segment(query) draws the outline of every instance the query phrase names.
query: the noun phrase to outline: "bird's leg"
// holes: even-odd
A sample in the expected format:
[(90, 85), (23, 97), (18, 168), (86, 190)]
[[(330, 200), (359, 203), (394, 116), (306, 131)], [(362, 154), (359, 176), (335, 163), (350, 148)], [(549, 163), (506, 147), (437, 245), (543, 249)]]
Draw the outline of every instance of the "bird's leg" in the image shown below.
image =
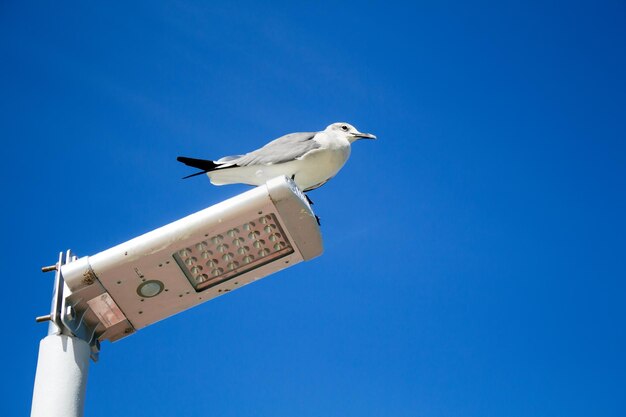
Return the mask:
[[(303, 192), (304, 195), (309, 205), (313, 205), (314, 204), (313, 202), (305, 192)], [(295, 182), (295, 173), (291, 175), (291, 180)], [(318, 223), (319, 225), (319, 221), (318, 219)]]
[[(309, 194), (303, 193), (309, 205), (313, 205), (314, 204), (313, 202), (308, 195)], [(317, 221), (318, 226), (321, 226), (321, 224), (319, 216), (315, 215), (316, 223)]]

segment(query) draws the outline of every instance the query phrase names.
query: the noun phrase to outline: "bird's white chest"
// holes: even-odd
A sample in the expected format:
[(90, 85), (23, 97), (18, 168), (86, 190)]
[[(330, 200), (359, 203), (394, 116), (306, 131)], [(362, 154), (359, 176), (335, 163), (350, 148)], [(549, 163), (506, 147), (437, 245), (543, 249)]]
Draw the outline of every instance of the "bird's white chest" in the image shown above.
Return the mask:
[(311, 170), (319, 171), (338, 170), (343, 166), (349, 157), (350, 153), (350, 146), (344, 147), (332, 147), (320, 149), (317, 149), (308, 153), (301, 158), (304, 167), (310, 167)]
[(303, 189), (314, 187), (326, 181), (336, 175), (346, 162), (350, 155), (350, 145), (345, 146), (335, 146), (318, 149), (310, 152), (301, 158), (295, 167), (295, 180), (299, 187)]

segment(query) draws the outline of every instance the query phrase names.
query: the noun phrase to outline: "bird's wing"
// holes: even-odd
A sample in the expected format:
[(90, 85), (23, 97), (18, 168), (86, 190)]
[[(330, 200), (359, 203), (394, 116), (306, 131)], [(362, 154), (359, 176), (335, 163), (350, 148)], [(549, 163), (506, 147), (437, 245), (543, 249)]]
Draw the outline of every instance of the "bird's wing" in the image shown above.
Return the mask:
[(262, 165), (271, 165), (289, 161), (299, 158), (311, 151), (320, 147), (321, 145), (313, 139), (318, 132), (299, 132), (285, 135), (270, 142), (261, 148), (241, 156), (225, 157), (215, 162), (230, 166), (235, 165), (239, 166)]

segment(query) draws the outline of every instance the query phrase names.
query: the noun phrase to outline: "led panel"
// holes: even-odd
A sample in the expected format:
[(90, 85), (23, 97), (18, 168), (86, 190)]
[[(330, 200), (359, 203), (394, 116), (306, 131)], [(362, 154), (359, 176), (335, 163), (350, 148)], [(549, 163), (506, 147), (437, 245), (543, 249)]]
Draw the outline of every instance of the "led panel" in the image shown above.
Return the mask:
[(265, 264), (291, 254), (294, 250), (280, 226), (275, 214), (271, 213), (216, 234), (176, 252), (172, 255), (193, 287), (198, 292), (212, 287)]

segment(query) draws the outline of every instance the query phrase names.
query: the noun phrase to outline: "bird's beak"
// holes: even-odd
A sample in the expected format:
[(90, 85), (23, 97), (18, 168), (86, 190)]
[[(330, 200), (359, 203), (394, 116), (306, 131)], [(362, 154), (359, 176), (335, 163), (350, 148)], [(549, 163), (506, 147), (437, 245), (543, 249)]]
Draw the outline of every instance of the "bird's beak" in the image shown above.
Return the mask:
[(376, 139), (378, 138), (374, 135), (369, 133), (365, 133), (357, 132), (358, 133), (353, 133), (353, 135), (355, 138), (364, 139)]

